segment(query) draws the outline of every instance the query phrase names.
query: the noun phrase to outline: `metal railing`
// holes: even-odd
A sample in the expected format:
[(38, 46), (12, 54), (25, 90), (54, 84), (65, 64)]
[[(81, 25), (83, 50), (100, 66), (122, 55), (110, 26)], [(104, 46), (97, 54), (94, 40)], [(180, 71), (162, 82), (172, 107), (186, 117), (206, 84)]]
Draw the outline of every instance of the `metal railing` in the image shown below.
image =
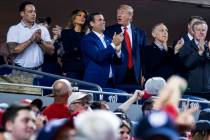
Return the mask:
[[(70, 83), (71, 81), (73, 85), (83, 85), (87, 86), (92, 87), (98, 90), (98, 91), (102, 91), (102, 89), (99, 85), (83, 81), (79, 80), (66, 77), (57, 75), (44, 72), (34, 70), (28, 69), (25, 68), (12, 65), (2, 64), (4, 65), (0, 65), (0, 69), (2, 68), (6, 68), (18, 70), (25, 72), (26, 72), (30, 73), (44, 76), (48, 76), (52, 78), (62, 79), (66, 79), (70, 81)], [(29, 86), (28, 84), (27, 86)]]
[[(99, 91), (94, 90), (80, 89), (77, 87), (73, 86), (73, 91), (79, 91), (89, 93), (101, 95), (111, 95), (124, 96), (129, 97), (133, 95), (123, 92), (122, 93), (118, 92), (107, 92), (103, 91), (101, 87), (99, 85), (87, 82), (74, 79), (65, 77), (64, 76), (54, 75), (56, 74), (51, 74), (39, 71), (32, 70), (24, 68), (11, 65), (9, 65), (3, 64), (5, 65), (0, 65), (0, 69), (3, 68), (9, 68), (31, 73), (36, 74), (47, 76), (54, 78), (61, 79), (66, 79), (70, 81), (71, 82), (77, 83), (93, 87), (97, 89)], [(8, 83), (4, 82), (0, 82), (0, 85), (15, 86), (25, 87), (36, 88), (44, 89), (48, 90), (52, 90), (52, 87), (42, 86), (33, 85), (23, 84)], [(193, 102), (199, 103), (203, 103), (210, 104), (210, 101), (201, 100), (185, 99), (180, 99), (180, 101)], [(158, 97), (152, 96), (153, 98), (157, 98)], [(102, 98), (104, 97), (100, 97), (100, 99)], [(43, 94), (42, 95), (43, 97)]]

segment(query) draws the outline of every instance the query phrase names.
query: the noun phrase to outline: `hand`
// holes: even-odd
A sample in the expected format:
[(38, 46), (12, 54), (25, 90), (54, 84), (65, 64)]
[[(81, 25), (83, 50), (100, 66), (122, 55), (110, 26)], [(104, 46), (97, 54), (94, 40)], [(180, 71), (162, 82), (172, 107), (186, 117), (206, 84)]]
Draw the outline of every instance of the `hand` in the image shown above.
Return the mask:
[(35, 122), (37, 129), (39, 129), (43, 128), (43, 127), (47, 121), (47, 117), (41, 114), (38, 114), (36, 118)]
[(184, 110), (184, 111), (180, 113), (178, 117), (177, 117), (175, 121), (178, 126), (183, 129), (190, 129), (188, 128), (192, 129), (195, 125), (195, 121), (193, 115), (195, 112), (199, 111), (199, 107), (194, 107), (192, 108), (188, 109), (190, 108), (188, 108)]
[(32, 42), (40, 42), (41, 40), (41, 30), (39, 29), (35, 31), (32, 35), (30, 39)]
[[(114, 46), (119, 46), (122, 42), (124, 38), (123, 35), (122, 31), (120, 34), (116, 34), (116, 31), (113, 36), (112, 42), (116, 45)], [(121, 47), (120, 48), (121, 50)], [(117, 49), (117, 48), (116, 47), (116, 49)]]
[(139, 90), (135, 90), (135, 91), (132, 97), (133, 98), (136, 100), (138, 100), (142, 99), (142, 98), (144, 95), (144, 91)]
[(182, 37), (177, 43), (175, 46), (174, 51), (174, 52), (176, 55), (179, 51), (184, 45), (184, 39)]

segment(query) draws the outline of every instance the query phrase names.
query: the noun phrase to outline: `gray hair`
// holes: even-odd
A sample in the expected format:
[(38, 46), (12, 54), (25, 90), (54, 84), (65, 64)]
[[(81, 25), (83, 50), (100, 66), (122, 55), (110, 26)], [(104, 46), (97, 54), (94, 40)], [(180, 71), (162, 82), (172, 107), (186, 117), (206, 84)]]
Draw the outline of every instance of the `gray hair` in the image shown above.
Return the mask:
[(88, 140), (118, 140), (119, 136), (120, 119), (115, 115), (112, 112), (103, 110), (95, 110), (91, 112), (85, 112), (80, 114), (75, 120), (75, 126), (78, 133), (77, 132), (76, 139), (79, 140), (85, 139)]

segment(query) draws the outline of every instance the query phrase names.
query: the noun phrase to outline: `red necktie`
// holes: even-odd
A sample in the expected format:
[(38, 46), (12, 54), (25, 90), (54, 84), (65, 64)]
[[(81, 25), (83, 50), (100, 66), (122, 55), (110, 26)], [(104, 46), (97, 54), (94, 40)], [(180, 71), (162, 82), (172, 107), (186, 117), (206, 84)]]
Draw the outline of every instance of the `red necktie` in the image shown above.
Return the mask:
[(127, 49), (128, 53), (128, 68), (131, 69), (133, 65), (132, 56), (132, 51), (130, 39), (127, 29), (127, 27), (124, 27), (124, 37)]

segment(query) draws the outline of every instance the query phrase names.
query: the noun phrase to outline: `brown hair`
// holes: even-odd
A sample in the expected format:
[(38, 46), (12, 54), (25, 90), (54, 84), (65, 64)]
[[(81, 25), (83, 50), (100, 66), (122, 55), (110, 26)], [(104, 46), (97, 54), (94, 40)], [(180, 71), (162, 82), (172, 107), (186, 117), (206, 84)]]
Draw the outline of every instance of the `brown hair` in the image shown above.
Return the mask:
[(75, 17), (77, 16), (79, 12), (81, 12), (85, 13), (86, 17), (86, 20), (83, 26), (82, 27), (82, 32), (86, 32), (87, 30), (87, 20), (88, 12), (84, 10), (80, 9), (75, 9), (77, 10), (73, 10), (71, 14), (69, 22), (67, 24), (66, 28), (73, 29), (74, 29), (75, 25), (74, 24)]

